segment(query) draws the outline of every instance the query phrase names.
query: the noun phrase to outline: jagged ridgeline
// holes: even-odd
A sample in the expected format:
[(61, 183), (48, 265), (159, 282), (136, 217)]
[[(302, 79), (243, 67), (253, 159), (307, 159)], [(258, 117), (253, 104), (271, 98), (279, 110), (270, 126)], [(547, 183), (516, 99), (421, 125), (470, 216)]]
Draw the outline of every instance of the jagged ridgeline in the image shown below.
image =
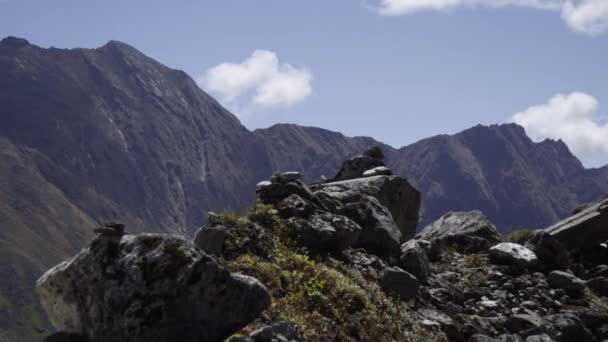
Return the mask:
[(608, 204), (608, 198), (579, 208), (573, 217), (541, 231), (518, 231), (505, 239), (481, 212), (450, 212), (415, 234), (421, 194), (404, 179), (394, 175), (384, 164), (382, 151), (375, 147), (344, 162), (336, 176), (321, 183), (305, 184), (298, 172), (280, 172), (257, 185), (257, 204), (244, 215), (210, 213), (207, 225), (199, 230), (193, 241), (177, 236), (154, 234), (127, 235), (124, 225), (112, 222), (96, 230), (97, 235), (78, 255), (46, 272), (38, 281), (37, 291), (53, 325), (60, 331), (49, 337), (47, 341), (227, 341), (238, 342), (305, 341), (604, 341), (608, 336), (608, 246)]

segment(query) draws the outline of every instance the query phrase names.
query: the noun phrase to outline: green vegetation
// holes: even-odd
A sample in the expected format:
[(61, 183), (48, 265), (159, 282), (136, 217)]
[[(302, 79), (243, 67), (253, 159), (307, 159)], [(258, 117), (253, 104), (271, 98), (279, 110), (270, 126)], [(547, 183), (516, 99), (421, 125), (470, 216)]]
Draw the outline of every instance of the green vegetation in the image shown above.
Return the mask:
[(510, 233), (506, 238), (507, 241), (515, 243), (522, 243), (527, 241), (532, 235), (533, 233), (534, 232), (528, 229), (521, 229), (519, 230), (515, 230)]
[(261, 318), (239, 333), (246, 333), (265, 323), (287, 320), (293, 323), (303, 340), (370, 341), (433, 341), (435, 333), (421, 328), (410, 316), (411, 310), (405, 302), (385, 295), (375, 280), (366, 278), (359, 272), (330, 257), (311, 258), (303, 247), (299, 246), (291, 239), (287, 230), (270, 206), (258, 205), (248, 213), (248, 220), (260, 223), (264, 222), (264, 228), (271, 233), (271, 252), (268, 257), (249, 253), (241, 255), (225, 263), (231, 271), (243, 273), (257, 278), (270, 290), (272, 297), (271, 307), (265, 311)]
[(29, 336), (33, 337), (34, 340), (38, 340), (49, 334), (46, 332), (45, 325), (40, 313), (34, 306), (28, 305), (22, 307), (20, 311), (27, 328), (28, 334)]

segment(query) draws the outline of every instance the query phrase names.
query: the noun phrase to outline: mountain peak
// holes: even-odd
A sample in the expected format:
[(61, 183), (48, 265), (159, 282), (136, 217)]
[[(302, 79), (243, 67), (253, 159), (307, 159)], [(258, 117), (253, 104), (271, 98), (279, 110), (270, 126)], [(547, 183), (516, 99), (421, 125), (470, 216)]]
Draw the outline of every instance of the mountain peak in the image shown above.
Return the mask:
[(29, 41), (23, 38), (21, 38), (13, 36), (8, 36), (0, 41), (0, 46), (6, 46), (15, 48), (19, 48), (21, 47), (30, 45)]

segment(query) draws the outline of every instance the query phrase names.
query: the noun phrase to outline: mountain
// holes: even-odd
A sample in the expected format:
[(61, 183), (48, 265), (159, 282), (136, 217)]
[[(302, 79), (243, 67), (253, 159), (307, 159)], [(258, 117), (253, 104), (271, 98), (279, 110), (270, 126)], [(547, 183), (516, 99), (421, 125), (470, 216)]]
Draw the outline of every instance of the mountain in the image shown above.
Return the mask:
[(547, 140), (537, 143), (529, 138), (522, 127), (515, 124), (477, 126), (454, 135), (441, 135), (422, 140), (398, 150), (369, 138), (361, 137), (350, 138), (335, 132), (293, 125), (276, 125), (269, 128), (256, 130), (255, 134), (263, 140), (276, 170), (303, 170), (305, 176), (314, 181), (322, 175), (330, 177), (334, 175), (341, 160), (357, 153), (377, 143), (383, 147), (388, 165), (395, 173), (410, 180), (423, 194), (423, 210), (419, 228), (435, 220), (448, 211), (481, 210), (504, 232), (519, 228), (542, 228), (566, 216), (579, 204), (592, 201), (608, 191), (608, 166), (601, 169), (586, 169), (562, 141)]
[(207, 210), (242, 210), (253, 202), (256, 182), (270, 174), (271, 170), (263, 145), (235, 117), (204, 92), (184, 72), (168, 68), (123, 43), (111, 41), (99, 49), (41, 49), (22, 39), (9, 37), (0, 42), (0, 224), (0, 253), (4, 261), (0, 266), (0, 329), (6, 328), (7, 322), (42, 329), (41, 318), (31, 316), (37, 311), (37, 303), (30, 298), (34, 282), (43, 270), (77, 250), (90, 239), (94, 227), (103, 221), (118, 220), (126, 223), (130, 231), (149, 231), (188, 234), (204, 223)]
[(433, 137), (397, 150), (367, 137), (349, 137), (323, 129), (293, 125), (279, 125), (251, 132), (183, 72), (166, 67), (126, 44), (112, 41), (97, 49), (42, 49), (20, 38), (9, 37), (0, 41), (0, 257), (4, 262), (0, 263), (0, 337), (17, 332), (16, 340), (29, 340), (34, 336), (46, 333), (49, 326), (33, 293), (34, 282), (44, 270), (73, 254), (91, 239), (93, 228), (106, 221), (117, 220), (125, 223), (129, 232), (143, 231), (191, 235), (206, 219), (206, 211), (245, 210), (253, 203), (256, 183), (279, 170), (299, 170), (310, 182), (333, 176), (344, 160), (374, 145), (383, 146), (388, 166), (396, 173), (409, 179), (423, 193), (423, 215), (420, 227), (449, 210), (481, 209), (504, 231), (517, 226), (542, 227), (564, 216), (580, 203), (590, 201), (608, 189), (608, 168), (586, 170), (560, 141), (531, 142), (521, 127), (515, 125), (479, 126), (455, 135)]

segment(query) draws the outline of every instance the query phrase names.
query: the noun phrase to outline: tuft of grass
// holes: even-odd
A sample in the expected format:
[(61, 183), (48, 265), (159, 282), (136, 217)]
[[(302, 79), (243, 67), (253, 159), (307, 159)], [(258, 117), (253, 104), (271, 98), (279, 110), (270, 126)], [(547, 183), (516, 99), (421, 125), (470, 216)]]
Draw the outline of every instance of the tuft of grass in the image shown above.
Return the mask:
[(515, 230), (510, 233), (506, 238), (507, 241), (515, 243), (521, 243), (525, 242), (532, 236), (533, 232), (532, 230), (526, 229), (522, 229), (518, 230)]

